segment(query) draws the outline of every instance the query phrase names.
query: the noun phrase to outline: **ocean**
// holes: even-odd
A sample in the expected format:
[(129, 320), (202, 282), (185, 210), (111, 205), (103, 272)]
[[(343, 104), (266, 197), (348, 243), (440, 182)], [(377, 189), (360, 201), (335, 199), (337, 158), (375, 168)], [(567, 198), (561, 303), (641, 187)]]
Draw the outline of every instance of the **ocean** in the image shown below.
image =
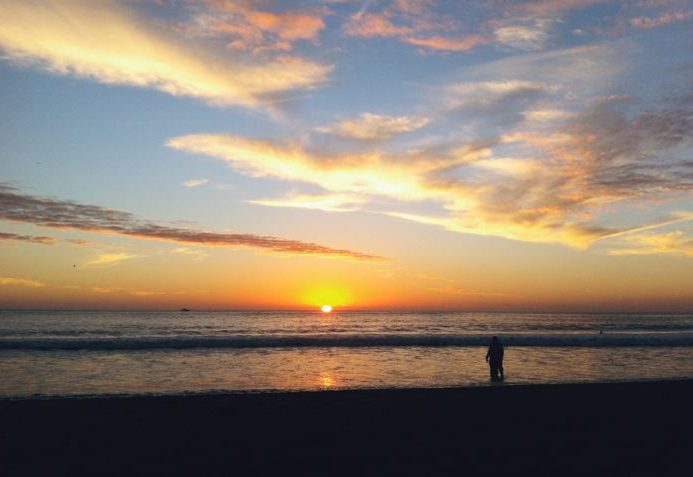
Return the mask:
[(347, 312), (230, 312), (0, 311), (0, 398), (24, 397), (302, 391), (379, 388), (490, 386), (484, 355), (491, 336), (498, 335), (505, 346), (505, 385), (541, 383), (596, 382), (693, 378), (693, 315), (619, 314)]

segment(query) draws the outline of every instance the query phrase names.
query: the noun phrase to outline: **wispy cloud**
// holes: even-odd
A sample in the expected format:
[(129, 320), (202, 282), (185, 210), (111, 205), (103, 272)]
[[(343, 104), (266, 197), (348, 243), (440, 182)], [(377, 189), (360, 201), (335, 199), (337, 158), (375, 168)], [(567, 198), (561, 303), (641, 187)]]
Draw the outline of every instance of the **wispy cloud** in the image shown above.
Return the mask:
[[(469, 52), (482, 45), (491, 44), (506, 50), (541, 50), (549, 46), (554, 36), (554, 28), (562, 22), (564, 17), (570, 13), (608, 2), (611, 0), (577, 0), (497, 1), (487, 8), (488, 2), (445, 2), (397, 0), (388, 2), (367, 3), (344, 23), (343, 30), (349, 37), (366, 38), (386, 38), (417, 46), (424, 50), (455, 52)], [(675, 21), (679, 18), (670, 16), (661, 21)]]
[(90, 266), (101, 266), (112, 265), (120, 263), (124, 261), (130, 260), (139, 256), (137, 255), (125, 253), (104, 253), (106, 254), (101, 254), (92, 259), (85, 263)]
[[(362, 10), (352, 15), (343, 27), (344, 32), (350, 37), (367, 38), (382, 37), (396, 39), (404, 43), (416, 46), (426, 50), (456, 52), (468, 52), (478, 46), (490, 42), (489, 38), (480, 34), (471, 34), (460, 31), (452, 15), (442, 15), (435, 13), (432, 2), (397, 1), (378, 12), (370, 12)], [(439, 32), (452, 32), (443, 36)]]
[(496, 28), (494, 33), (496, 41), (501, 45), (515, 49), (522, 50), (538, 50), (544, 48), (549, 38), (549, 32), (554, 23), (553, 21), (546, 19), (541, 19), (533, 18), (529, 20), (525, 20), (520, 23), (516, 20), (511, 25), (503, 25)]
[(611, 249), (607, 252), (612, 255), (650, 255), (671, 254), (693, 256), (693, 236), (682, 231), (675, 231), (666, 233), (655, 233), (637, 234), (625, 236), (623, 240), (625, 246)]
[(92, 293), (101, 294), (124, 294), (136, 297), (144, 298), (156, 296), (160, 296), (167, 295), (167, 293), (162, 291), (140, 290), (128, 290), (123, 288), (117, 287), (105, 287), (96, 286), (88, 288)]
[(368, 200), (356, 194), (338, 194), (334, 193), (319, 195), (298, 194), (292, 193), (280, 199), (260, 199), (248, 201), (251, 203), (273, 207), (292, 207), (319, 210), (330, 212), (349, 212), (359, 210)]
[(0, 29), (0, 47), (4, 52), (4, 57), (19, 65), (35, 67), (56, 74), (89, 79), (102, 83), (155, 89), (176, 96), (186, 96), (200, 99), (215, 105), (237, 105), (253, 108), (269, 105), (276, 98), (297, 89), (310, 88), (325, 81), (332, 68), (295, 57), (282, 57), (262, 62), (217, 52), (179, 40), (159, 26), (147, 22), (124, 4), (108, 1), (99, 2), (98, 7), (88, 0), (48, 0), (40, 2), (28, 2), (21, 0), (8, 0), (2, 3), (2, 25)]
[(204, 258), (208, 256), (208, 254), (202, 251), (197, 249), (193, 249), (186, 247), (179, 247), (170, 251), (171, 255), (172, 254), (187, 256), (192, 257), (196, 259), (200, 259)]
[(0, 286), (17, 286), (33, 288), (40, 288), (46, 286), (45, 284), (39, 281), (27, 279), (11, 277), (6, 277), (0, 276)]
[(79, 247), (91, 245), (93, 243), (83, 239), (67, 239), (66, 242), (74, 246), (77, 246)]
[(19, 241), (31, 243), (44, 244), (52, 244), (57, 243), (53, 237), (45, 236), (38, 236), (26, 235), (11, 233), (0, 232), (0, 241), (6, 240), (9, 241)]
[(529, 0), (531, 1), (510, 2), (506, 9), (508, 13), (517, 14), (529, 14), (537, 16), (551, 16), (556, 17), (570, 11), (583, 9), (591, 6), (608, 3), (612, 0)]
[(49, 228), (77, 230), (91, 232), (119, 234), (139, 238), (209, 246), (237, 246), (257, 248), (272, 252), (302, 255), (313, 255), (356, 260), (381, 260), (383, 257), (342, 249), (338, 249), (312, 243), (261, 235), (210, 232), (169, 226), (140, 220), (130, 213), (102, 207), (55, 199), (35, 197), (21, 193), (13, 187), (0, 184), (0, 220), (28, 223)]
[(658, 28), (672, 23), (684, 21), (693, 18), (693, 11), (677, 11), (671, 12), (664, 13), (658, 16), (650, 17), (644, 16), (634, 17), (629, 20), (630, 25), (636, 28), (649, 29)]
[(134, 290), (136, 291), (131, 291), (128, 293), (132, 296), (139, 297), (144, 297), (161, 296), (166, 295), (166, 292), (153, 291), (145, 290)]
[(495, 81), (463, 82), (450, 85), (446, 88), (446, 107), (451, 108), (462, 108), (471, 107), (492, 108), (496, 107), (505, 108), (508, 102), (524, 99), (552, 91), (554, 88), (548, 84), (536, 81), (520, 80), (511, 80), (509, 81)]
[(478, 46), (490, 42), (486, 37), (479, 35), (470, 35), (462, 37), (456, 37), (435, 35), (426, 37), (416, 36), (410, 36), (403, 39), (405, 43), (434, 50), (456, 52), (464, 52), (469, 51)]
[(369, 113), (364, 113), (360, 116), (352, 119), (346, 119), (330, 125), (317, 128), (319, 132), (332, 134), (346, 138), (368, 141), (377, 141), (389, 139), (398, 134), (410, 132), (423, 128), (430, 123), (430, 119), (425, 117), (403, 116), (387, 116)]
[(191, 179), (184, 182), (183, 181), (183, 186), (187, 188), (193, 188), (205, 185), (209, 183), (209, 179)]

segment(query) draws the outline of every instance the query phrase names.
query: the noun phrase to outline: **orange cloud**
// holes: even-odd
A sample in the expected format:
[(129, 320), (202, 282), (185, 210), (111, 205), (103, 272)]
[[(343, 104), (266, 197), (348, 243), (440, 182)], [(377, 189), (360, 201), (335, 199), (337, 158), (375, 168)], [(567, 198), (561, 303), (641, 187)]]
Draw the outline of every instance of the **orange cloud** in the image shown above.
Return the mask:
[(410, 44), (435, 50), (448, 51), (454, 51), (459, 52), (468, 51), (482, 44), (490, 42), (487, 38), (479, 35), (473, 35), (461, 38), (457, 38), (434, 36), (425, 38), (417, 37), (407, 37), (403, 39), (403, 41)]
[(248, 17), (250, 21), (260, 29), (273, 32), (283, 39), (289, 40), (308, 39), (313, 39), (324, 28), (325, 24), (321, 17), (307, 14), (295, 13), (291, 12), (283, 14), (279, 14), (257, 11), (249, 12)]
[(364, 12), (359, 12), (351, 17), (349, 22), (343, 27), (348, 36), (367, 38), (378, 36), (387, 37), (398, 37), (412, 33), (412, 28), (403, 26), (396, 26), (390, 19), (390, 15), (386, 13), (377, 14)]
[(284, 12), (273, 12), (256, 9), (247, 3), (211, 1), (212, 10), (204, 14), (211, 15), (211, 20), (202, 22), (204, 26), (199, 30), (202, 35), (210, 33), (229, 35), (232, 39), (228, 45), (233, 48), (251, 50), (256, 52), (267, 50), (279, 50), (288, 51), (293, 49), (293, 42), (300, 40), (316, 40), (319, 34), (325, 27), (323, 17), (331, 12), (328, 8), (320, 8), (305, 12), (288, 11)]
[(459, 37), (434, 35), (424, 33), (450, 29), (453, 23), (448, 20), (443, 20), (432, 14), (432, 2), (412, 1), (401, 1), (393, 4), (391, 9), (387, 9), (379, 13), (359, 12), (351, 16), (349, 21), (344, 25), (344, 30), (347, 35), (360, 38), (383, 37), (395, 38), (405, 43), (432, 50), (461, 52), (468, 51), (481, 44), (489, 42), (486, 38), (480, 35), (471, 35)]

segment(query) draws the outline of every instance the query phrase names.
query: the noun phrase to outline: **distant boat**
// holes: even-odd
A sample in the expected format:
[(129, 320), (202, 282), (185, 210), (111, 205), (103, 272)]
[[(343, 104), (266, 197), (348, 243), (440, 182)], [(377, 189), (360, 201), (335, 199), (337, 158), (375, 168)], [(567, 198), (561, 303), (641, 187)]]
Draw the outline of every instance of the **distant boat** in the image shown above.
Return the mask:
[(181, 308), (181, 310), (179, 311), (184, 312), (188, 312), (191, 310), (187, 308)]

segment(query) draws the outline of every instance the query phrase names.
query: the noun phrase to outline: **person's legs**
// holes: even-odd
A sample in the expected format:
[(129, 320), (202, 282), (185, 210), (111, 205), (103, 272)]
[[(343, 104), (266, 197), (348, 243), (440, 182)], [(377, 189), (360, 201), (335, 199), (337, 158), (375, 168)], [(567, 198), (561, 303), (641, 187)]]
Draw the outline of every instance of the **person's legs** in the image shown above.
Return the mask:
[(492, 379), (496, 379), (498, 374), (498, 369), (494, 363), (491, 363), (490, 366), (490, 378)]
[(498, 369), (500, 374), (500, 379), (503, 380), (504, 378), (504, 372), (502, 364), (500, 364)]

